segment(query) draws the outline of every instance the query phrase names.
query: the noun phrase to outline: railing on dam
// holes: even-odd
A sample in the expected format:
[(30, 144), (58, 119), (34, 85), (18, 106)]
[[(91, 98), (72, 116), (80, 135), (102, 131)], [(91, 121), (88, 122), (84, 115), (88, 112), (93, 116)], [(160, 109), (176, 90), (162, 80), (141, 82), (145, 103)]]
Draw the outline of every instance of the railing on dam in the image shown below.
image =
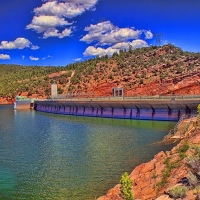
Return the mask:
[(76, 101), (82, 101), (80, 100), (89, 101), (118, 101), (129, 100), (127, 101), (136, 100), (172, 100), (194, 100), (192, 99), (200, 100), (200, 95), (176, 95), (164, 96), (160, 95), (152, 96), (125, 96), (121, 97), (107, 96), (100, 96), (102, 97), (95, 96), (91, 96), (81, 97), (70, 95), (72, 96), (66, 95), (58, 95), (53, 98), (48, 100), (55, 100), (60, 101), (58, 100), (67, 101), (71, 100)]

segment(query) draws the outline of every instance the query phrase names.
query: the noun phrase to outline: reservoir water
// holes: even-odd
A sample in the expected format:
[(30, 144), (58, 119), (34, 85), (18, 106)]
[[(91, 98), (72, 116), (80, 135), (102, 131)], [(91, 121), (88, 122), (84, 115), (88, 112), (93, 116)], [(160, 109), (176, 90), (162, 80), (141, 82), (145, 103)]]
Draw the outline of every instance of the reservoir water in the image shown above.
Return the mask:
[(122, 173), (126, 171), (129, 173), (139, 164), (151, 160), (155, 154), (162, 150), (170, 150), (172, 145), (159, 145), (151, 144), (162, 139), (174, 126), (176, 122), (162, 121), (150, 121), (96, 118), (59, 115), (26, 110), (22, 111), (13, 110), (13, 106), (7, 105), (0, 105), (0, 199), (5, 200), (40, 200), (63, 200), (94, 200), (103, 195), (111, 188), (119, 182)]

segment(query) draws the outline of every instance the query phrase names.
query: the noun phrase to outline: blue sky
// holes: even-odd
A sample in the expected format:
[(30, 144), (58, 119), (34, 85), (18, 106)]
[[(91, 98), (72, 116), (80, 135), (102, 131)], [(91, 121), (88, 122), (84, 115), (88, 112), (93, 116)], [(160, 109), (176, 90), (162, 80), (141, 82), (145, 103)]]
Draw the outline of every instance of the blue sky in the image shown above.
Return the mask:
[(0, 63), (8, 64), (66, 66), (68, 64), (98, 56), (106, 55), (110, 56), (121, 49), (127, 49), (131, 45), (133, 49), (146, 46), (156, 45), (156, 38), (160, 35), (160, 45), (170, 43), (181, 48), (186, 51), (200, 52), (200, 0), (101, 0), (0, 0)]

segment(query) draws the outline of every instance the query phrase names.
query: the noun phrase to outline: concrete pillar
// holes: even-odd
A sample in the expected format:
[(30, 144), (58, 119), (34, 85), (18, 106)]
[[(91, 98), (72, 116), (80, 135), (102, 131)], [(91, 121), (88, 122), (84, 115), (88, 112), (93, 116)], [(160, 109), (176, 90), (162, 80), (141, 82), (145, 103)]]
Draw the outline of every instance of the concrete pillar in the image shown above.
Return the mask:
[(52, 99), (56, 97), (57, 95), (57, 85), (58, 84), (55, 83), (51, 84), (51, 97)]

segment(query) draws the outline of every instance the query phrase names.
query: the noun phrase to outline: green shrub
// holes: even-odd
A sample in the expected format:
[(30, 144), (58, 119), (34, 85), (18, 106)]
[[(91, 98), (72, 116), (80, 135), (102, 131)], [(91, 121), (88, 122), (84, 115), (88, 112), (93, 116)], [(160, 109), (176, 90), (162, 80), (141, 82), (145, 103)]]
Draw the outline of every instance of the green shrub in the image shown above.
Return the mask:
[(98, 79), (98, 75), (96, 74), (95, 73), (94, 80), (97, 80)]
[(181, 153), (185, 153), (189, 148), (189, 145), (187, 141), (182, 145), (181, 145), (179, 149), (177, 150)]
[(200, 103), (197, 108), (198, 116), (199, 119), (200, 117)]
[(170, 157), (167, 157), (164, 162), (165, 166), (165, 167), (162, 172), (162, 177), (161, 181), (155, 184), (155, 189), (156, 187), (157, 192), (163, 187), (164, 187), (167, 182), (167, 181), (171, 174), (172, 168), (173, 170), (176, 166), (177, 168), (178, 163), (174, 162), (172, 162), (170, 161)]
[(198, 145), (192, 145), (192, 149), (196, 150), (195, 151), (195, 155), (197, 155), (200, 159), (200, 146)]
[(197, 187), (198, 181), (198, 180), (196, 176), (190, 171), (189, 172), (189, 177), (188, 175), (189, 184), (193, 187), (191, 188), (195, 188), (196, 185)]
[(187, 188), (184, 186), (174, 186), (169, 192), (170, 197), (174, 198), (175, 199), (180, 198), (184, 198), (186, 196)]
[(186, 157), (186, 154), (181, 152), (179, 154), (180, 159), (182, 159)]
[(177, 151), (179, 154), (179, 156), (182, 160), (185, 156), (186, 158), (186, 154), (185, 154), (188, 149), (189, 149), (189, 145), (187, 141), (181, 145)]
[(188, 164), (193, 170), (193, 171), (199, 175), (200, 175), (200, 161), (199, 157), (190, 157), (192, 158), (188, 158)]
[(140, 79), (140, 82), (138, 83), (143, 84), (144, 80), (143, 82), (143, 79)]
[(122, 176), (120, 182), (121, 186), (120, 184), (120, 196), (121, 196), (123, 200), (134, 200), (134, 197), (131, 190), (132, 186), (132, 182), (133, 182), (130, 178), (127, 172), (125, 172)]
[(114, 79), (111, 73), (108, 77), (108, 79), (114, 80)]
[(194, 193), (198, 195), (199, 193), (200, 195), (200, 186), (199, 185), (195, 187), (195, 192)]

